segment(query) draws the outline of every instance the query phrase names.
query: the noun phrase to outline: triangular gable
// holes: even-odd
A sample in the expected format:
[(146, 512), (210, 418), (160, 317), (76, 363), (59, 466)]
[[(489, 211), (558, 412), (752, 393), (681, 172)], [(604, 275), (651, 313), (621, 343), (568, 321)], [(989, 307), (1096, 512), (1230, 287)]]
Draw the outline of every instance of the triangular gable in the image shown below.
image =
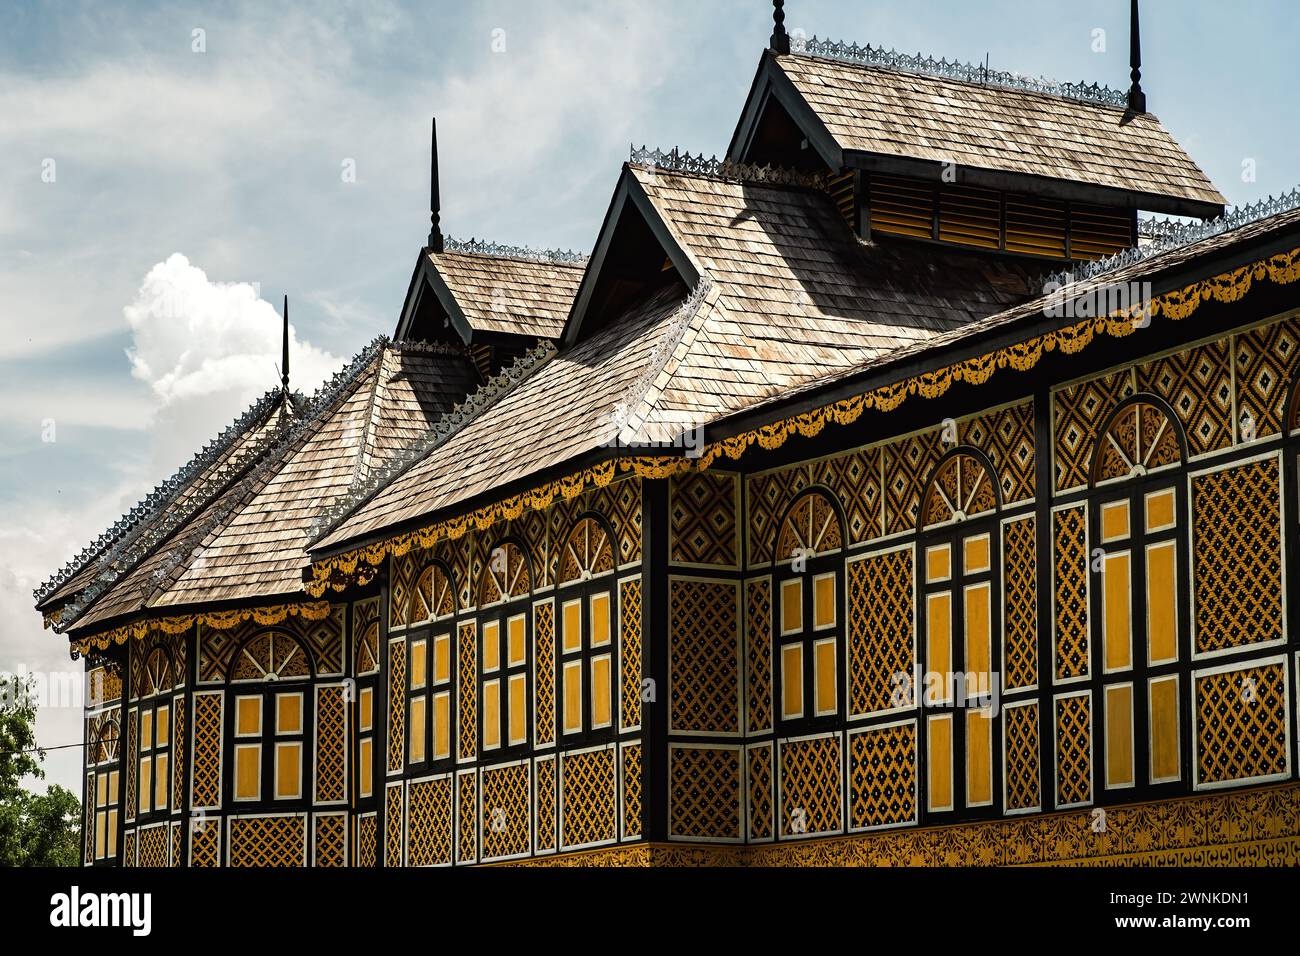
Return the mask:
[(625, 164), (601, 227), (594, 250), (577, 292), (560, 341), (568, 348), (607, 325), (631, 305), (674, 283), (680, 284), (682, 297), (699, 283), (702, 271), (692, 255), (678, 243), (629, 167)]

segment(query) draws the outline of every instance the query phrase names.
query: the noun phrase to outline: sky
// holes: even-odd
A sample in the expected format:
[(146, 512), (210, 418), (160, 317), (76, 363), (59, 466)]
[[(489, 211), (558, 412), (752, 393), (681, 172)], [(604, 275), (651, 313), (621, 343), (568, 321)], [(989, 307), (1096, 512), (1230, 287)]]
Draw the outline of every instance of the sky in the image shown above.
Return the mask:
[[(721, 154), (726, 148), (772, 24), (767, 0), (364, 2), (263, 3), (49, 2), (7, 0), (0, 40), (0, 670), (52, 675), (81, 669), (32, 609), (32, 590), (279, 380), (279, 302), (290, 295), (293, 385), (308, 391), (378, 334), (391, 333), (428, 227), (429, 120), (438, 116), (443, 231), (456, 237), (589, 252), (631, 143)], [(1292, 103), (1300, 25), (1285, 0), (1145, 0), (1143, 7), (1143, 84), (1152, 110), (1234, 204), (1247, 202), (1300, 185), (1300, 130)], [(1064, 80), (1128, 85), (1128, 3), (1123, 0), (787, 0), (788, 30), (882, 46)], [(38, 713), (38, 740), (47, 747), (81, 743), (80, 702), (54, 700)], [(45, 780), (77, 789), (79, 749), (51, 750)]]

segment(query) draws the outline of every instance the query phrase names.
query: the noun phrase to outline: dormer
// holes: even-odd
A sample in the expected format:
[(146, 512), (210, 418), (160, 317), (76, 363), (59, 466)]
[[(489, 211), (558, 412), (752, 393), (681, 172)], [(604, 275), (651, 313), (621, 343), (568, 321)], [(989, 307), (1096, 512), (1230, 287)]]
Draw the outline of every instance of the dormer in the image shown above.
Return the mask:
[(431, 145), (431, 229), (427, 246), (419, 254), (393, 340), (399, 343), (415, 342), (463, 349), (470, 355), (481, 378), (485, 381), (541, 342), (559, 339), (587, 260), (574, 252), (541, 251), (474, 240), (460, 242), (441, 233), (436, 130), (435, 120)]
[(1058, 84), (969, 65), (814, 39), (802, 43), (778, 34), (764, 53), (727, 155), (732, 161), (824, 173), (846, 220), (862, 238), (893, 237), (1059, 261), (1094, 259), (1136, 245), (1138, 211), (1207, 218), (1221, 215), (1226, 200), (1145, 105), (1135, 56), (1133, 89), (1125, 92), (1094, 85)]

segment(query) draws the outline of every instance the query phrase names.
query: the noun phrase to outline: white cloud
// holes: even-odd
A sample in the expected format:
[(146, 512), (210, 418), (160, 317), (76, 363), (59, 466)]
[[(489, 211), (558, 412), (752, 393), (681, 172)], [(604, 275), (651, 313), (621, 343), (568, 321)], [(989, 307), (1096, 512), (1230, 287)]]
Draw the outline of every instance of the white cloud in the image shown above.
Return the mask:
[[(256, 398), (279, 384), (283, 329), (281, 314), (248, 282), (215, 282), (183, 255), (176, 252), (149, 270), (133, 303), (123, 310), (133, 338), (128, 353), (133, 377), (148, 385), (158, 405), (151, 436), (155, 461), (183, 460)], [(341, 359), (299, 338), (290, 322), (290, 386), (309, 394), (341, 365)]]

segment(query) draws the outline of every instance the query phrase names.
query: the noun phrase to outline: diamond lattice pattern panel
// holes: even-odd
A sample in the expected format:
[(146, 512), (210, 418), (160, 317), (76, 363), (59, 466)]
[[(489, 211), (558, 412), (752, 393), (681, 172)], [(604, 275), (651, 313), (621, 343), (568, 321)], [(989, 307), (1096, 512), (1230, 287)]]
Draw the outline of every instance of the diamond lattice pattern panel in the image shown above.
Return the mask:
[(1282, 541), (1278, 458), (1270, 457), (1192, 478), (1192, 518), (1196, 651), (1204, 653), (1283, 637)]
[(1056, 705), (1057, 805), (1063, 806), (1090, 802), (1092, 793), (1091, 774), (1091, 702), (1089, 697), (1085, 694), (1058, 699)]
[(642, 644), (643, 609), (642, 604), (643, 591), (641, 578), (634, 578), (620, 583), (620, 614), (619, 623), (621, 639), (620, 647), (621, 663), (621, 725), (624, 730), (640, 727), (641, 718)]
[(913, 550), (909, 547), (864, 557), (847, 565), (849, 703), (851, 714), (875, 713), (897, 708), (901, 701), (896, 699), (901, 675), (911, 676), (914, 664)]
[(671, 561), (680, 564), (735, 567), (738, 559), (736, 500), (736, 479), (733, 475), (706, 471), (694, 472), (673, 479), (670, 488)]
[(1040, 763), (1039, 732), (1039, 706), (1036, 701), (1022, 706), (1008, 707), (1005, 711), (1005, 767), (1006, 807), (1008, 811), (1035, 808), (1040, 805), (1039, 785)]
[(724, 838), (738, 839), (740, 835), (741, 801), (740, 752), (735, 749), (710, 749), (691, 747), (673, 747), (671, 752), (669, 785), (670, 801), (670, 834), (675, 837), (719, 839)]
[(747, 769), (748, 825), (750, 840), (771, 839), (773, 832), (772, 755), (770, 746), (750, 749), (747, 754)]
[(555, 615), (553, 602), (535, 604), (534, 614), (535, 670), (536, 691), (535, 696), (535, 731), (536, 743), (540, 746), (553, 742), (555, 734)]
[(733, 582), (713, 582), (678, 579), (670, 582), (670, 727), (676, 731), (725, 733), (739, 732), (739, 704), (737, 584)]
[(346, 866), (346, 847), (347, 817), (342, 814), (328, 814), (315, 817), (314, 851), (313, 852), (314, 866), (324, 868), (336, 868)]
[(1284, 663), (1276, 662), (1197, 676), (1195, 682), (1195, 706), (1198, 784), (1204, 785), (1288, 774), (1289, 770), (1287, 735), (1288, 688)]
[(406, 682), (406, 643), (401, 640), (389, 643), (388, 729), (387, 744), (387, 769), (390, 773), (401, 771), (404, 765), (405, 741)]
[(452, 794), (452, 777), (445, 777), (413, 782), (409, 785), (408, 804), (408, 866), (420, 867), (450, 863), (452, 858), (453, 813)]
[(1033, 515), (1004, 524), (1004, 579), (1005, 685), (1008, 690), (1036, 686), (1038, 678), (1037, 589), (1036, 579), (1037, 571), (1035, 520)]
[(1058, 681), (1086, 676), (1089, 670), (1088, 649), (1088, 564), (1086, 510), (1082, 506), (1056, 511), (1053, 515), (1054, 547), (1055, 676)]
[(842, 828), (841, 812), (842, 762), (840, 738), (835, 735), (808, 739), (782, 742), (780, 746), (780, 832), (782, 837), (838, 831)]
[(915, 821), (917, 811), (917, 738), (915, 721), (866, 730), (849, 735), (849, 776), (850, 826), (855, 829), (871, 828)]
[(745, 624), (746, 635), (747, 713), (747, 729), (749, 733), (759, 733), (771, 728), (772, 716), (772, 673), (771, 658), (772, 636), (772, 586), (769, 577), (745, 582), (746, 601)]
[(526, 762), (509, 766), (488, 768), (482, 770), (482, 825), (483, 857), (485, 861), (505, 857), (522, 855), (530, 852), (529, 789), (529, 767)]
[(339, 686), (323, 686), (317, 688), (316, 737), (317, 756), (315, 768), (315, 799), (317, 803), (340, 802), (346, 800), (345, 754), (346, 750), (344, 688)]
[(218, 694), (203, 694), (194, 696), (195, 714), (192, 795), (192, 809), (212, 809), (220, 806), (221, 783), (221, 756), (222, 696)]
[(616, 836), (616, 804), (617, 782), (616, 751), (612, 747), (564, 755), (561, 759), (561, 833), (562, 849), (615, 841)]
[(230, 866), (235, 867), (300, 867), (304, 865), (303, 855), (305, 846), (305, 819), (299, 816), (277, 816), (273, 817), (243, 817), (230, 819)]
[(636, 743), (627, 745), (622, 748), (623, 782), (623, 838), (640, 836), (642, 829), (642, 761), (641, 745)]

